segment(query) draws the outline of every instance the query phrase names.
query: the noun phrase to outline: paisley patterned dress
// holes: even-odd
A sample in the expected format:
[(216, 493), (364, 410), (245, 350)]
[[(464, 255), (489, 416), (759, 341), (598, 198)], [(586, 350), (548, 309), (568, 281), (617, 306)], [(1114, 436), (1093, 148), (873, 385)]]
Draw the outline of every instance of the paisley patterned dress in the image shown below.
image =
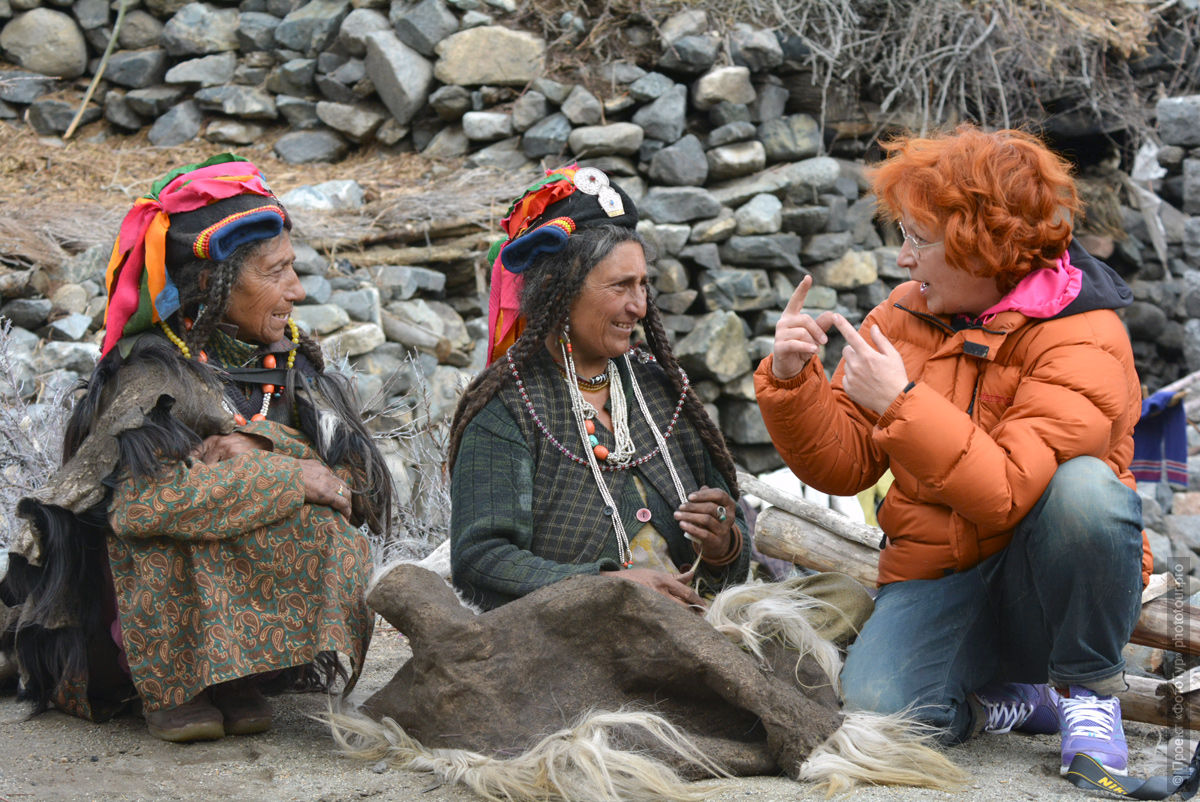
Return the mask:
[(108, 515), (113, 534), (107, 543), (125, 659), (146, 711), (183, 704), (212, 684), (287, 667), (312, 663), (319, 653), (331, 650), (350, 657), (356, 677), (364, 659), (374, 620), (362, 596), (371, 572), (369, 546), (363, 534), (332, 508), (305, 504), (298, 460), (317, 458), (301, 432), (267, 421), (244, 428), (272, 440), (274, 451), (251, 452), (213, 465), (176, 463), (160, 477), (125, 480), (116, 487)]

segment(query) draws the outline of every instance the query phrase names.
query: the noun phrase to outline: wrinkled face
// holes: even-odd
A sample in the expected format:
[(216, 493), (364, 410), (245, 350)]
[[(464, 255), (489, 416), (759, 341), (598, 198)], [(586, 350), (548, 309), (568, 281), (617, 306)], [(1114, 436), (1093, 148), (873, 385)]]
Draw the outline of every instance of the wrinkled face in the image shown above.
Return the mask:
[(997, 287), (994, 277), (979, 277), (947, 263), (942, 230), (930, 230), (906, 217), (902, 221), (906, 233), (922, 247), (918, 250), (909, 239), (905, 239), (898, 258), (898, 265), (909, 270), (912, 279), (921, 282), (921, 291), (930, 313), (950, 316), (961, 314), (976, 317), (999, 301), (1003, 295)]
[(608, 359), (618, 357), (629, 349), (634, 326), (646, 315), (648, 283), (647, 268), (643, 247), (638, 242), (622, 242), (592, 269), (585, 280), (583, 288), (570, 308), (570, 334), (575, 362), (581, 375), (593, 375), (603, 371)]
[(293, 268), (295, 257), (288, 232), (284, 231), (260, 247), (244, 266), (232, 290), (224, 321), (237, 326), (237, 339), (268, 346), (284, 338), (293, 305), (304, 299), (305, 292)]

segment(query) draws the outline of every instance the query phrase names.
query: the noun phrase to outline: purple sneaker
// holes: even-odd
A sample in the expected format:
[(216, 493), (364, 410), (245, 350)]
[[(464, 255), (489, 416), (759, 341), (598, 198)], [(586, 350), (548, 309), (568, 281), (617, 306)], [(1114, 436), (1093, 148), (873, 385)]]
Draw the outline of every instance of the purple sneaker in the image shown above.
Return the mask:
[(992, 683), (976, 693), (977, 698), (983, 706), (987, 716), (983, 731), (1000, 734), (1007, 733), (1012, 730), (1033, 734), (1046, 734), (1060, 731), (1057, 694), (1053, 689), (1044, 684), (1002, 683)]
[(1114, 696), (1101, 696), (1086, 688), (1071, 685), (1067, 695), (1059, 695), (1058, 706), (1062, 736), (1062, 762), (1060, 772), (1065, 776), (1072, 760), (1081, 752), (1094, 759), (1112, 774), (1127, 775), (1128, 751), (1123, 729), (1119, 699)]

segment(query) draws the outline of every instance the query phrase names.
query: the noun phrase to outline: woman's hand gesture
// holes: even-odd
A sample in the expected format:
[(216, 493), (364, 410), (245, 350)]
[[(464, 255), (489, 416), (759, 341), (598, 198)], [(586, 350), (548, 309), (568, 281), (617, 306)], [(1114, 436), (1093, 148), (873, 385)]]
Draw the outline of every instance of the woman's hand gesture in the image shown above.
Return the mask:
[(336, 510), (349, 520), (351, 516), (351, 489), (335, 474), (319, 460), (306, 459), (299, 461), (302, 469), (302, 482), (304, 487), (306, 503), (326, 505)]
[(729, 554), (731, 532), (735, 522), (736, 504), (725, 490), (702, 486), (688, 496), (688, 501), (680, 505), (673, 514), (680, 528), (699, 549), (701, 559), (719, 560)]
[(826, 333), (834, 324), (834, 312), (824, 311), (815, 319), (803, 311), (803, 306), (813, 281), (810, 274), (804, 278), (796, 288), (776, 326), (771, 373), (778, 379), (789, 379), (799, 374), (806, 364), (828, 340)]

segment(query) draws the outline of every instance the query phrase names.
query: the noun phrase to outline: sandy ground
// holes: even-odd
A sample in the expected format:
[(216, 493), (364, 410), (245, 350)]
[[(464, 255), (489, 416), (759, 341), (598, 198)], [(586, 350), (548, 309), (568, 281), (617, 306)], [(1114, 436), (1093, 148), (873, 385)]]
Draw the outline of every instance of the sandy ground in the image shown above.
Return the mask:
[[(326, 710), (326, 699), (321, 693), (276, 696), (276, 727), (265, 735), (186, 745), (167, 744), (148, 735), (140, 718), (123, 717), (100, 726), (52, 711), (27, 720), (28, 707), (9, 696), (0, 700), (0, 802), (99, 800), (129, 802), (144, 800), (317, 800), (324, 802), (371, 799), (452, 802), (478, 799), (465, 789), (442, 785), (430, 776), (346, 758), (336, 752), (326, 726), (310, 717)], [(868, 788), (855, 790), (849, 798), (868, 800), (962, 800), (1081, 799), (1091, 797), (1058, 777), (1058, 736), (984, 736), (950, 751), (950, 756), (972, 775), (970, 785), (955, 795), (918, 789)], [(766, 777), (709, 782), (713, 800), (724, 802), (825, 799), (820, 789), (781, 778)], [(384, 622), (373, 641), (364, 675), (352, 698), (362, 700), (384, 684), (409, 654), (403, 639)], [(1143, 776), (1168, 770), (1170, 730), (1127, 723), (1133, 772)]]

